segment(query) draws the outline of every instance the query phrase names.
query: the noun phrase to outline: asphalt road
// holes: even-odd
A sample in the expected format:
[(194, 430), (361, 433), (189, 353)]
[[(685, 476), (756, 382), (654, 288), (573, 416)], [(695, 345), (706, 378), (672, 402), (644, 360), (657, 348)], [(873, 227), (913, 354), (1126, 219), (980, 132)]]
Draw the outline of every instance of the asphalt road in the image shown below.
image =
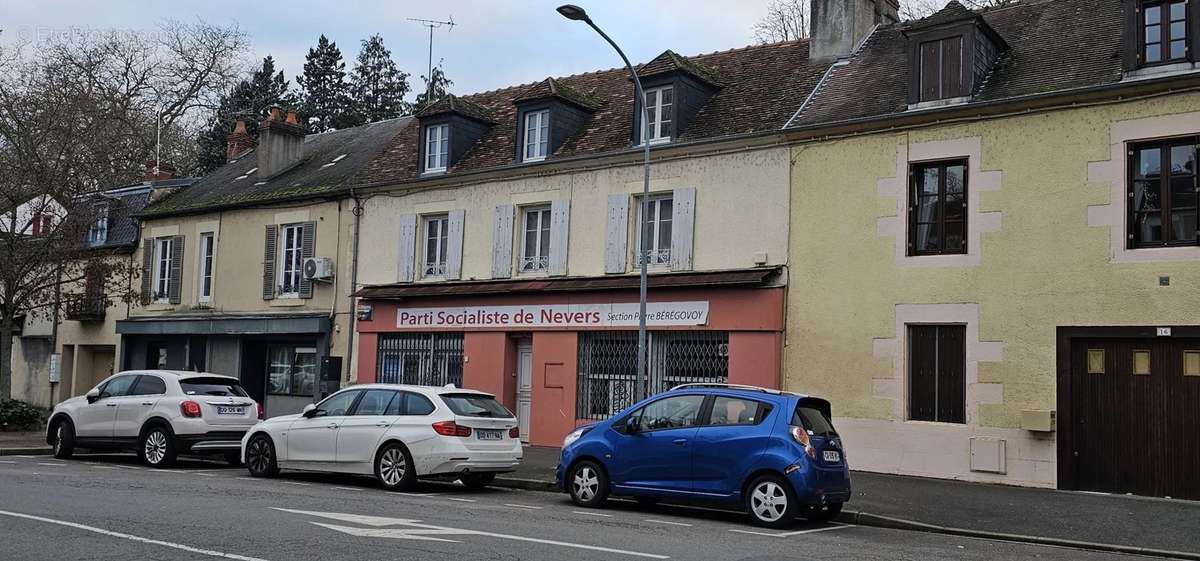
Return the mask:
[(666, 505), (647, 510), (624, 500), (602, 510), (580, 510), (560, 494), (500, 489), (471, 492), (457, 485), (428, 483), (409, 494), (383, 492), (368, 478), (289, 473), (272, 480), (250, 479), (244, 470), (213, 462), (186, 461), (171, 470), (151, 470), (137, 464), (133, 456), (95, 455), (62, 462), (45, 457), (0, 457), (0, 560), (186, 560), (239, 559), (243, 561), (496, 560), (603, 560), (676, 559), (694, 561), (851, 559), (856, 560), (999, 560), (1012, 559), (1129, 560), (1137, 557), (920, 533), (832, 524), (812, 525), (801, 521), (786, 533), (752, 527), (737, 513)]

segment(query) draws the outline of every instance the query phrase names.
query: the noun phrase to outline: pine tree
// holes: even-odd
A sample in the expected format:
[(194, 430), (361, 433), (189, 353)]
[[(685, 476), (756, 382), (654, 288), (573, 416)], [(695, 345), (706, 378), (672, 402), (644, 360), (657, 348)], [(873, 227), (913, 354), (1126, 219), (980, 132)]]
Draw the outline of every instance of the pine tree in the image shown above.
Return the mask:
[(352, 77), (353, 112), (360, 122), (368, 123), (398, 117), (409, 113), (411, 107), (403, 100), (410, 89), (407, 79), (409, 75), (399, 70), (391, 57), (390, 51), (384, 46), (382, 37), (377, 34), (363, 41)]
[(266, 109), (273, 105), (287, 106), (295, 104), (294, 96), (289, 93), (289, 84), (282, 71), (276, 72), (273, 57), (268, 56), (263, 59), (262, 66), (248, 79), (244, 79), (222, 96), (217, 110), (209, 119), (199, 139), (199, 165), (201, 173), (208, 173), (226, 163), (226, 137), (232, 132), (234, 123), (239, 116), (246, 120), (247, 131), (256, 139), (258, 122), (266, 113)]
[(426, 86), (424, 91), (418, 95), (413, 105), (418, 110), (423, 107), (428, 103), (435, 102), (449, 93), (448, 90), (453, 85), (452, 81), (446, 78), (439, 61), (439, 66), (433, 67), (429, 77), (423, 76), (420, 78), (425, 82)]
[(297, 82), (302, 89), (301, 98), (301, 112), (307, 120), (309, 132), (318, 133), (331, 129), (344, 128), (355, 125), (356, 117), (350, 109), (350, 97), (349, 84), (346, 80), (345, 63), (336, 43), (329, 41), (322, 33), (315, 48), (310, 48), (306, 57), (303, 76), (297, 76)]

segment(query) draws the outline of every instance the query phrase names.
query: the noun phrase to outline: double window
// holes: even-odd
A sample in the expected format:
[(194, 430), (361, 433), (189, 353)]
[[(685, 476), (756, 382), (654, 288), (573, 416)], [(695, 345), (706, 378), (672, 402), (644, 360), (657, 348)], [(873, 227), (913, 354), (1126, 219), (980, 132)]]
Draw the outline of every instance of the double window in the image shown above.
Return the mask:
[(1188, 0), (1156, 0), (1143, 2), (1139, 38), (1140, 55), (1143, 63), (1148, 65), (1177, 62), (1187, 60), (1188, 56)]
[[(673, 134), (673, 109), (674, 105), (673, 94), (673, 87), (667, 86), (658, 88), (652, 88), (645, 91), (645, 106), (648, 112), (649, 136), (649, 143), (669, 142)], [(639, 116), (638, 123), (638, 132), (639, 144), (645, 141), (646, 127), (642, 125), (642, 120)]]
[[(673, 199), (670, 194), (649, 197), (646, 207), (646, 217), (642, 215), (642, 206), (640, 198), (636, 201), (638, 218), (637, 222), (638, 226), (635, 244), (635, 265), (640, 266), (643, 258), (647, 259), (649, 267), (664, 266), (670, 266), (671, 260)], [(646, 243), (643, 253), (643, 239)]]
[(210, 302), (212, 297), (215, 248), (215, 240), (214, 233), (210, 232), (204, 232), (200, 237), (199, 290), (198, 300), (202, 303)]
[(966, 211), (967, 185), (967, 163), (964, 159), (916, 164), (912, 166), (908, 216), (909, 232), (908, 255), (967, 254), (967, 215)]
[(88, 232), (88, 244), (91, 246), (98, 246), (107, 243), (108, 225), (108, 203), (98, 203), (93, 208), (94, 217)]
[(424, 234), (422, 277), (444, 277), (447, 273), (448, 228), (449, 224), (448, 214), (425, 216), (423, 228)]
[(310, 396), (314, 394), (317, 366), (315, 347), (311, 347), (284, 345), (273, 345), (268, 348), (268, 377), (269, 389), (267, 393), (285, 395)]
[(523, 154), (523, 162), (534, 162), (543, 160), (548, 156), (550, 110), (540, 110), (526, 113), (524, 121)]
[(545, 272), (549, 266), (549, 253), (551, 226), (551, 209), (547, 206), (538, 206), (524, 209), (522, 213), (523, 217), (523, 240), (520, 267), (520, 271), (524, 273), (533, 272)]
[(1200, 135), (1131, 145), (1130, 153), (1130, 174), (1128, 192), (1128, 248), (1198, 245), (1197, 209), (1200, 205), (1200, 185), (1196, 168), (1200, 155)]
[(910, 325), (908, 329), (909, 389), (909, 420), (963, 424), (965, 420), (965, 356), (965, 325)]
[(444, 124), (425, 126), (425, 173), (443, 172), (447, 170), (449, 151), (449, 125)]
[(283, 298), (295, 298), (299, 296), (302, 277), (303, 253), (303, 224), (282, 225), (281, 238), (279, 277), (279, 295)]
[(153, 295), (152, 302), (157, 303), (170, 303), (170, 292), (171, 274), (174, 267), (174, 247), (175, 239), (171, 237), (155, 239), (155, 247), (153, 277)]

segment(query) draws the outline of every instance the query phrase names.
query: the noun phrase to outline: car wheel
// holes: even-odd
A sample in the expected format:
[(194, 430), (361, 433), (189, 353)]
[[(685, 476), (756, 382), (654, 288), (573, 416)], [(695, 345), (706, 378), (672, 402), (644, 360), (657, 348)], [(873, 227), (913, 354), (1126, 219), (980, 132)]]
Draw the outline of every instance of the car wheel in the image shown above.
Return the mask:
[(473, 474), (467, 474), (460, 477), (460, 480), (467, 489), (474, 490), (479, 490), (491, 484), (497, 475), (494, 473), (475, 473)]
[(274, 447), (270, 437), (264, 434), (257, 434), (249, 441), (246, 451), (246, 465), (251, 477), (274, 477), (279, 471)]
[(568, 479), (568, 491), (573, 502), (579, 506), (590, 507), (601, 507), (605, 502), (609, 493), (609, 488), (607, 476), (603, 468), (593, 461), (585, 460), (575, 465), (570, 472)]
[(375, 475), (384, 489), (390, 491), (399, 491), (408, 490), (414, 487), (416, 483), (416, 475), (411, 456), (403, 445), (394, 442), (386, 445), (378, 452), (375, 462)]
[(827, 522), (836, 518), (842, 510), (843, 503), (831, 503), (831, 504), (811, 506), (805, 508), (802, 512), (802, 516), (808, 520), (814, 522)]
[(765, 475), (754, 480), (748, 488), (745, 499), (745, 509), (756, 525), (771, 528), (784, 528), (793, 522), (798, 510), (797, 501), (788, 482), (776, 475)]
[(72, 457), (75, 445), (74, 427), (69, 421), (63, 420), (56, 423), (54, 431), (53, 452), (53, 456), (58, 459), (69, 459)]
[(143, 462), (148, 466), (158, 468), (170, 466), (176, 460), (176, 453), (173, 436), (170, 430), (161, 426), (154, 426), (144, 431), (139, 443), (139, 454)]
[(235, 467), (239, 467), (243, 465), (243, 462), (240, 451), (228, 451), (224, 453), (224, 458), (227, 463)]

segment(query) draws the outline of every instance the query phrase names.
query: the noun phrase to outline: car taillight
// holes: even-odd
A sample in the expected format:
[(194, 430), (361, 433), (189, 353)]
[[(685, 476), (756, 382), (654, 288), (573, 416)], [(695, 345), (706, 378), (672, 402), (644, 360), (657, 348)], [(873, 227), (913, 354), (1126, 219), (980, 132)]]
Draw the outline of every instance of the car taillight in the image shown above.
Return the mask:
[(520, 434), (519, 427), (511, 427), (508, 433), (509, 437), (514, 439), (518, 439)]
[(182, 413), (184, 417), (190, 417), (192, 418), (201, 417), (201, 409), (199, 404), (194, 401), (188, 400), (180, 403), (181, 414)]
[(470, 427), (458, 425), (453, 421), (440, 421), (442, 422), (433, 423), (432, 426), (436, 433), (443, 436), (448, 436), (469, 437), (473, 433)]
[(257, 417), (259, 420), (263, 420), (265, 416), (264, 413), (264, 409), (263, 404), (259, 403), (256, 404), (257, 410)]
[(808, 457), (812, 459), (816, 458), (816, 449), (811, 445), (811, 441), (807, 432), (803, 427), (795, 426), (791, 426), (791, 434), (795, 441), (803, 446)]

